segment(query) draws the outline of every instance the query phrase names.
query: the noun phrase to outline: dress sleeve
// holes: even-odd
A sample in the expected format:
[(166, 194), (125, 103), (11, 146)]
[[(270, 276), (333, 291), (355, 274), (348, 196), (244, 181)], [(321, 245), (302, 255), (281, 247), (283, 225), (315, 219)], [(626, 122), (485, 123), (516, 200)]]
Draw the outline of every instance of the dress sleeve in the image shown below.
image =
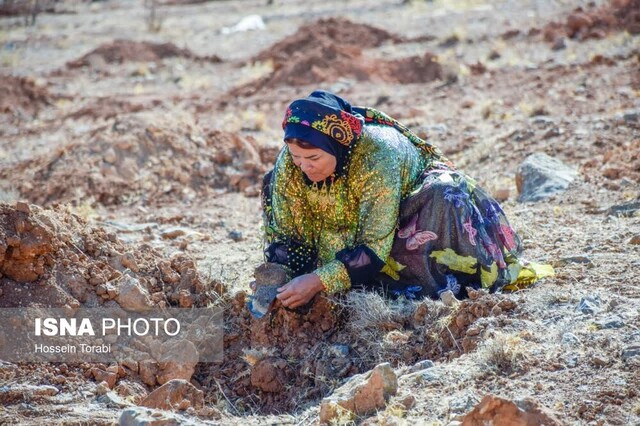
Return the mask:
[(290, 174), (288, 169), (290, 165), (284, 150), (280, 153), (273, 171), (266, 175), (263, 182), (262, 196), (263, 221), (265, 240), (265, 261), (283, 265), (287, 268), (290, 278), (312, 271), (317, 262), (317, 252), (314, 247), (304, 243), (304, 239), (300, 233), (293, 212), (294, 208), (291, 204), (292, 194), (286, 193), (290, 187), (285, 180)]
[(351, 182), (354, 193), (361, 194), (358, 203), (358, 224), (354, 248), (343, 250), (336, 255), (336, 259), (319, 268), (315, 272), (320, 278), (329, 293), (347, 290), (354, 284), (362, 284), (356, 281), (370, 279), (384, 268), (392, 248), (397, 223), (402, 192), (402, 175), (398, 159), (387, 152), (379, 151), (371, 154), (359, 164), (354, 164), (353, 170), (358, 170)]

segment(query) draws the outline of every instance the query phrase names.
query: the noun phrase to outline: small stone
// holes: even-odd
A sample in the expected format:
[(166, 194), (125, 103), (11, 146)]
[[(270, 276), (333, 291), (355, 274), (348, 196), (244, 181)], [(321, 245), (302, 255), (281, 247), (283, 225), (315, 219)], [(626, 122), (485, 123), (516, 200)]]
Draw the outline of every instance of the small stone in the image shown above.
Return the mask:
[(610, 362), (610, 361), (606, 356), (600, 355), (593, 355), (591, 359), (592, 363), (596, 366), (602, 367), (607, 366)]
[(458, 305), (460, 302), (455, 296), (451, 290), (448, 290), (440, 294), (440, 300), (447, 306), (452, 307)]
[(531, 116), (530, 121), (531, 123), (536, 125), (539, 127), (546, 127), (551, 126), (555, 124), (555, 121), (551, 118), (545, 115), (536, 115), (532, 117)]
[(31, 210), (28, 203), (24, 201), (18, 201), (16, 204), (16, 210), (20, 212), (24, 213), (28, 215), (31, 213)]
[(567, 332), (562, 335), (561, 343), (567, 345), (572, 346), (576, 346), (581, 344), (581, 342), (579, 338), (574, 334), (569, 332)]
[(413, 373), (420, 371), (423, 371), (427, 369), (432, 368), (435, 366), (434, 362), (430, 360), (422, 360), (413, 365), (410, 369), (410, 372)]
[(243, 234), (241, 231), (233, 230), (228, 233), (228, 237), (232, 240), (236, 242), (242, 241), (243, 239)]
[(532, 399), (528, 398), (521, 401), (514, 402), (488, 394), (484, 397), (480, 403), (463, 418), (463, 425), (482, 425), (486, 424), (501, 425), (536, 425), (559, 426), (564, 424), (557, 419), (555, 414)]
[(613, 315), (594, 322), (595, 325), (600, 329), (615, 329), (624, 327), (624, 322), (622, 318), (616, 315)]
[(558, 127), (554, 127), (550, 129), (541, 137), (544, 139), (548, 139), (552, 138), (557, 137), (563, 134), (563, 130)]
[(628, 111), (623, 114), (623, 120), (627, 122), (638, 122), (640, 119), (640, 111)]
[(631, 238), (628, 242), (629, 244), (636, 245), (640, 245), (640, 234), (637, 234), (632, 237)]
[(121, 426), (165, 426), (188, 425), (194, 424), (194, 422), (189, 420), (185, 417), (173, 412), (155, 410), (143, 407), (131, 407), (123, 410), (118, 420), (118, 424)]
[(350, 351), (350, 347), (348, 345), (340, 344), (334, 344), (329, 347), (328, 352), (335, 357), (346, 357), (348, 356)]
[(417, 401), (414, 395), (408, 395), (400, 401), (400, 404), (407, 410), (408, 410), (414, 407)]
[(627, 361), (635, 357), (640, 357), (640, 345), (632, 345), (623, 349), (622, 353), (622, 357), (623, 361)]
[(169, 381), (148, 395), (140, 404), (142, 406), (165, 410), (179, 409), (184, 410), (190, 407), (197, 409), (204, 407), (204, 393), (196, 388), (186, 380), (175, 379)]
[(593, 315), (600, 311), (601, 300), (598, 296), (592, 297), (588, 296), (582, 298), (576, 308), (579, 312), (586, 314)]
[(132, 403), (119, 396), (119, 395), (112, 391), (109, 391), (101, 395), (96, 398), (96, 401), (105, 405), (110, 408), (124, 408), (129, 407), (133, 405)]
[(97, 382), (105, 382), (110, 390), (114, 387), (117, 380), (117, 374), (112, 372), (105, 371), (101, 369), (97, 368), (92, 368), (91, 373)]
[(52, 379), (53, 383), (60, 385), (66, 383), (66, 377), (65, 377), (62, 375), (57, 375)]
[(557, 266), (562, 266), (573, 263), (580, 264), (584, 264), (588, 266), (593, 267), (594, 265), (592, 261), (588, 256), (584, 255), (576, 255), (572, 256), (563, 257), (553, 263)]
[(566, 42), (565, 38), (560, 36), (555, 39), (552, 45), (551, 49), (555, 51), (562, 50), (566, 48)]
[(631, 202), (612, 206), (607, 210), (607, 216), (626, 217), (632, 217), (636, 215), (640, 212), (640, 202)]
[(94, 391), (94, 393), (98, 396), (103, 395), (110, 391), (110, 387), (106, 381), (101, 381), (96, 387)]
[(171, 228), (161, 233), (161, 237), (164, 239), (173, 239), (177, 238), (186, 234), (185, 230), (181, 228)]

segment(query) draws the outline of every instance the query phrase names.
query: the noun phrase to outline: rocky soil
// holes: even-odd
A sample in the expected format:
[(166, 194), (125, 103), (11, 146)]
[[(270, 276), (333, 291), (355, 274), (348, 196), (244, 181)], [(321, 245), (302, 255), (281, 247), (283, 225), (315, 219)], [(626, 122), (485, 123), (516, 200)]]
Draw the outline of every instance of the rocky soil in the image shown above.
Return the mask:
[[(154, 18), (147, 7), (122, 0), (84, 2), (68, 0), (47, 4), (32, 26), (17, 1), (0, 5), (0, 307), (148, 307), (219, 308), (224, 310), (224, 360), (169, 366), (150, 361), (111, 363), (17, 363), (0, 360), (0, 424), (315, 424), (319, 423), (468, 425), (497, 424), (640, 425), (640, 123), (640, 3), (635, 0), (584, 2), (505, 0), (495, 3), (476, 0), (305, 2), (297, 0), (168, 1), (158, 3)], [(334, 90), (357, 105), (370, 105), (387, 112), (436, 144), (461, 168), (499, 199), (525, 245), (527, 259), (553, 264), (557, 274), (527, 289), (505, 294), (471, 293), (468, 300), (388, 301), (366, 293), (319, 298), (307, 312), (291, 312), (277, 304), (263, 319), (252, 318), (246, 306), (255, 267), (262, 263), (259, 184), (281, 147), (281, 122), (286, 104), (318, 87)], [(540, 170), (566, 173), (548, 186), (562, 189), (537, 201), (522, 201), (523, 180)], [(222, 32), (250, 14), (260, 14), (266, 27), (254, 31)]]

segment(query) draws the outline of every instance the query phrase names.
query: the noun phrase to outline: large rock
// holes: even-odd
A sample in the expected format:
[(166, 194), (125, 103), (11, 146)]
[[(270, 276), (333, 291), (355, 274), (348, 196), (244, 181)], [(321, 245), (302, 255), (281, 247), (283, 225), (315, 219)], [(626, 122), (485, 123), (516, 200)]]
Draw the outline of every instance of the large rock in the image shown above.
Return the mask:
[(196, 388), (186, 380), (176, 379), (168, 382), (151, 393), (140, 403), (141, 406), (165, 410), (185, 410), (190, 407), (194, 407), (196, 409), (200, 409), (204, 407), (204, 393)]
[(156, 377), (157, 383), (164, 384), (171, 380), (176, 379), (190, 380), (195, 370), (199, 357), (198, 351), (193, 343), (187, 340), (171, 340), (173, 341), (164, 342), (161, 347), (162, 354), (158, 362), (158, 367), (159, 371)]
[(566, 165), (560, 161), (543, 153), (534, 153), (528, 157), (518, 168), (516, 176), (516, 184), (519, 195), (518, 201), (522, 202), (533, 201), (539, 201), (566, 190), (571, 182), (577, 177), (577, 171), (573, 168)]
[(170, 412), (167, 412), (140, 407), (134, 407), (123, 410), (119, 419), (119, 426), (169, 426), (192, 425), (197, 424), (178, 414)]
[(517, 404), (511, 401), (491, 395), (486, 395), (478, 405), (463, 418), (462, 426), (490, 426), (494, 425), (525, 426), (561, 426), (562, 424), (551, 411), (528, 398)]
[(391, 396), (396, 394), (398, 386), (396, 375), (388, 363), (382, 363), (367, 373), (354, 376), (346, 383), (327, 398), (323, 399), (320, 409), (320, 423), (328, 423), (337, 417), (342, 417), (346, 414), (351, 416), (368, 414), (384, 407)]
[(128, 275), (123, 275), (116, 301), (124, 310), (135, 312), (144, 312), (148, 310), (153, 306), (149, 292), (140, 284), (139, 280)]

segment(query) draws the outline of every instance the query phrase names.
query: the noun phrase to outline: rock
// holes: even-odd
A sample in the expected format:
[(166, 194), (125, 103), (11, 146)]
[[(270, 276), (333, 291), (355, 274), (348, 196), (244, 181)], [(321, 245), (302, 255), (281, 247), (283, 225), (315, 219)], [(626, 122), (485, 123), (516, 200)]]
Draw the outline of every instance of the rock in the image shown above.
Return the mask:
[(564, 133), (562, 129), (558, 127), (553, 127), (547, 131), (542, 137), (542, 139), (548, 139), (560, 136)]
[(440, 368), (428, 367), (428, 368), (407, 374), (401, 377), (401, 381), (404, 383), (415, 384), (423, 384), (429, 382), (433, 382), (439, 380), (442, 376), (442, 371)]
[(31, 385), (15, 384), (17, 385), (4, 386), (0, 387), (0, 403), (2, 406), (15, 403), (22, 401), (26, 401), (37, 398), (42, 398), (54, 396), (58, 394), (58, 389), (52, 386), (46, 385)]
[(594, 322), (594, 323), (598, 329), (614, 329), (621, 328), (625, 325), (622, 317), (615, 315), (610, 316)]
[(159, 371), (156, 376), (156, 379), (159, 384), (163, 384), (175, 379), (181, 379), (189, 381), (194, 373), (199, 357), (198, 352), (194, 344), (190, 341), (181, 339), (183, 340), (172, 340), (165, 342), (161, 345), (161, 354), (158, 358), (158, 367)]
[(125, 310), (135, 312), (144, 312), (150, 309), (152, 306), (150, 295), (146, 289), (140, 284), (139, 280), (128, 275), (123, 275), (121, 281), (118, 295), (116, 299), (117, 303)]
[(622, 117), (625, 122), (635, 122), (633, 123), (640, 121), (640, 110), (631, 110), (633, 111), (628, 111), (624, 113)]
[(556, 122), (551, 118), (545, 115), (535, 115), (530, 118), (530, 122), (542, 128), (553, 126)]
[(587, 13), (577, 11), (577, 12), (572, 13), (568, 16), (566, 21), (566, 25), (569, 31), (569, 36), (574, 37), (578, 33), (584, 29), (589, 29), (593, 24), (593, 20)]
[(378, 365), (368, 373), (353, 376), (350, 380), (328, 397), (323, 399), (320, 408), (320, 423), (328, 423), (345, 412), (355, 415), (363, 415), (374, 412), (384, 407), (390, 396), (395, 395), (398, 387), (397, 378), (389, 363), (384, 363)]
[(105, 382), (110, 390), (114, 387), (117, 380), (117, 374), (112, 372), (105, 371), (101, 369), (97, 368), (92, 368), (91, 373), (97, 382)]
[(627, 361), (635, 357), (640, 357), (640, 345), (632, 345), (623, 349), (621, 357), (622, 357), (623, 361)]
[(589, 267), (593, 267), (594, 265), (592, 261), (588, 256), (582, 255), (576, 255), (572, 256), (563, 257), (553, 263), (556, 266), (563, 266), (571, 263), (584, 264)]
[(149, 394), (140, 404), (141, 406), (165, 410), (185, 410), (190, 407), (194, 407), (196, 409), (200, 409), (204, 407), (204, 393), (196, 388), (192, 384), (185, 380), (179, 379), (174, 379), (166, 383)]
[(593, 315), (600, 311), (601, 301), (598, 296), (593, 297), (589, 296), (582, 298), (576, 308), (576, 310), (580, 311), (581, 313)]
[(556, 426), (560, 426), (563, 424), (557, 419), (556, 415), (530, 398), (518, 402), (518, 405), (511, 401), (490, 394), (485, 396), (477, 406), (463, 418), (462, 426), (504, 425), (521, 426), (535, 425)]
[(417, 401), (414, 395), (408, 395), (400, 400), (400, 404), (407, 410), (408, 410), (414, 407)]
[(452, 307), (459, 304), (460, 302), (455, 296), (451, 290), (448, 290), (440, 294), (440, 298), (443, 303), (447, 306)]
[(129, 402), (114, 392), (113, 391), (109, 391), (101, 395), (96, 398), (96, 401), (102, 404), (104, 404), (109, 408), (125, 408), (134, 405), (130, 402)]
[(273, 357), (268, 357), (259, 361), (252, 367), (250, 379), (251, 385), (265, 392), (275, 393), (284, 390), (287, 383), (287, 363), (284, 359)]
[(241, 231), (233, 230), (228, 233), (228, 237), (232, 240), (236, 242), (242, 241), (244, 237), (243, 238), (243, 234)]
[(564, 37), (560, 36), (558, 38), (557, 36), (553, 43), (551, 49), (555, 51), (560, 50), (562, 50), (566, 48), (566, 42)]
[(143, 385), (139, 383), (131, 381), (123, 380), (115, 387), (114, 391), (120, 396), (127, 399), (132, 401), (134, 404), (138, 404), (142, 400), (149, 394)]
[(637, 234), (630, 238), (630, 239), (628, 242), (628, 244), (636, 245), (640, 245), (640, 234)]
[(124, 410), (121, 412), (118, 422), (119, 426), (170, 426), (191, 425), (195, 425), (196, 423), (176, 413), (156, 410), (140, 407), (132, 407)]
[(142, 381), (149, 386), (155, 386), (157, 382), (156, 377), (158, 370), (158, 365), (155, 361), (149, 360), (144, 360), (139, 362), (139, 374)]
[(522, 202), (533, 201), (539, 201), (566, 190), (571, 182), (577, 177), (577, 171), (573, 168), (568, 166), (556, 159), (542, 153), (536, 153), (529, 156), (518, 168), (516, 176), (516, 184), (519, 194), (518, 201)]
[(581, 342), (579, 338), (574, 334), (569, 332), (567, 332), (562, 335), (561, 343), (567, 345), (572, 346), (576, 346), (581, 344)]
[(16, 210), (25, 214), (28, 215), (31, 213), (31, 210), (28, 203), (24, 201), (19, 201), (17, 202), (16, 203)]
[(612, 206), (606, 212), (608, 216), (625, 217), (632, 217), (636, 215), (640, 210), (640, 202), (636, 201)]
[(453, 414), (458, 416), (468, 412), (479, 402), (478, 398), (472, 394), (463, 394), (463, 395), (452, 398), (448, 401), (449, 411)]
[(595, 366), (602, 367), (609, 365), (610, 361), (608, 357), (598, 354), (592, 356), (591, 361)]
[(175, 239), (181, 236), (182, 236), (186, 235), (186, 231), (182, 228), (169, 228), (161, 233), (161, 237), (164, 239)]
[(350, 347), (348, 345), (340, 344), (332, 344), (328, 349), (328, 353), (333, 356), (339, 358), (348, 356), (350, 351)]
[(412, 366), (411, 367), (409, 371), (412, 373), (425, 370), (433, 367), (436, 365), (430, 360), (423, 360), (418, 362)]

